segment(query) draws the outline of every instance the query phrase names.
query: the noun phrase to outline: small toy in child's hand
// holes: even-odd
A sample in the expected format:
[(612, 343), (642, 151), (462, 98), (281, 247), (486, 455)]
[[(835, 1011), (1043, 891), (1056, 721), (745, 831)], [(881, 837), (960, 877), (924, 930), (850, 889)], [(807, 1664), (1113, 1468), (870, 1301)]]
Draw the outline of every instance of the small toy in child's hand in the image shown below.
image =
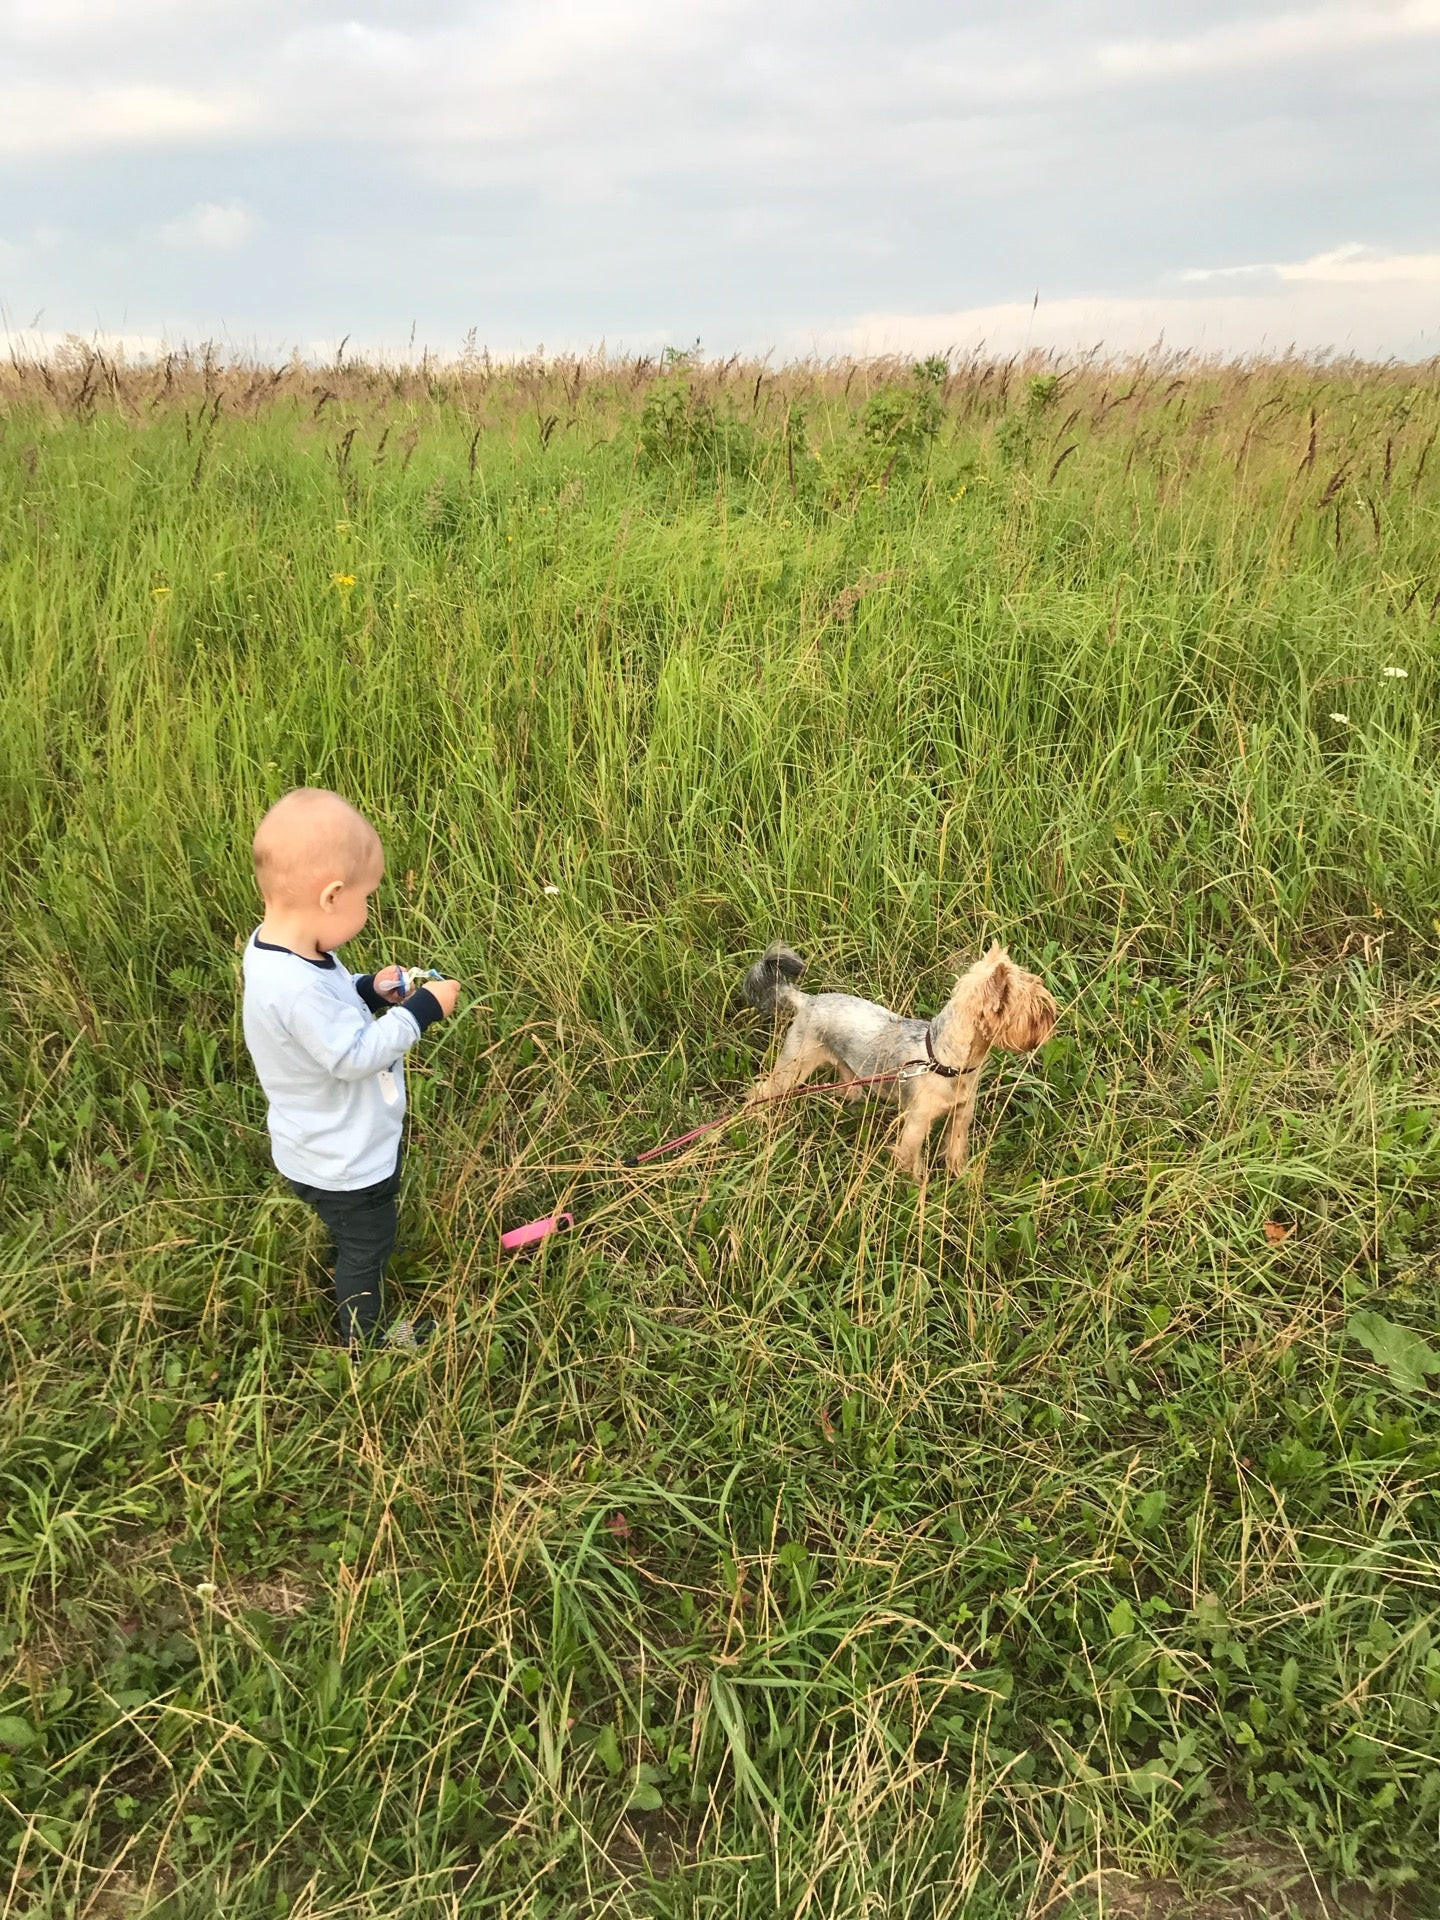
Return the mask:
[(500, 1241), (501, 1247), (508, 1252), (514, 1252), (538, 1243), (558, 1231), (573, 1225), (573, 1216), (567, 1212), (537, 1220), (502, 1234)]
[(431, 968), (406, 968), (398, 965), (395, 970), (397, 976), (396, 989), (402, 1001), (419, 987), (431, 981), (437, 981), (446, 977), (440, 970)]

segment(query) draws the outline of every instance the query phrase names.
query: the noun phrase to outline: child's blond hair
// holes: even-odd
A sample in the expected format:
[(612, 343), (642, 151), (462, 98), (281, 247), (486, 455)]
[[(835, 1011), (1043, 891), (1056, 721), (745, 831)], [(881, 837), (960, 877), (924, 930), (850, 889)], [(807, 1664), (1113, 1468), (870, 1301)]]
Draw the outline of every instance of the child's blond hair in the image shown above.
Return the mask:
[(376, 829), (349, 801), (327, 789), (299, 788), (283, 796), (263, 816), (254, 834), (253, 849), (257, 885), (265, 901), (291, 898), (313, 886), (317, 893), (333, 880), (353, 883), (383, 860), (383, 850)]

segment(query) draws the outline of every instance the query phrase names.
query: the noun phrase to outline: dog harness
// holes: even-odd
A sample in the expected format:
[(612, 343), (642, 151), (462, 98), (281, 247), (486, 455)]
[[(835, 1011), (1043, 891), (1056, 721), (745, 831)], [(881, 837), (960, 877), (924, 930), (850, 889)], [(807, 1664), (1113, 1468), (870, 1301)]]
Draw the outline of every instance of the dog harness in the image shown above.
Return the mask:
[(931, 1026), (927, 1024), (925, 1035), (925, 1042), (929, 1071), (947, 1079), (967, 1076), (976, 1072), (977, 1068), (973, 1066), (960, 1068), (949, 1065), (940, 1061), (935, 1053)]

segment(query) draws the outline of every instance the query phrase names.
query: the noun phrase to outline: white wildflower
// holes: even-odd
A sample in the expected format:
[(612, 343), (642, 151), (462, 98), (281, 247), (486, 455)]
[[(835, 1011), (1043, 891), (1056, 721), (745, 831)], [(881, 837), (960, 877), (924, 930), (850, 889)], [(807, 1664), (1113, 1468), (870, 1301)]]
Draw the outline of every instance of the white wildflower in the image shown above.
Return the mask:
[(218, 1593), (219, 1589), (215, 1583), (207, 1581), (197, 1584), (194, 1590), (197, 1596), (205, 1600), (213, 1599)]
[(1396, 679), (1408, 679), (1408, 670), (1395, 666), (1387, 666), (1382, 670), (1384, 676)]
[(554, 896), (559, 895), (561, 890), (556, 884), (545, 884), (542, 890), (545, 895)]
[(1349, 715), (1339, 712), (1331, 712), (1329, 715), (1330, 720), (1343, 725), (1350, 724)]

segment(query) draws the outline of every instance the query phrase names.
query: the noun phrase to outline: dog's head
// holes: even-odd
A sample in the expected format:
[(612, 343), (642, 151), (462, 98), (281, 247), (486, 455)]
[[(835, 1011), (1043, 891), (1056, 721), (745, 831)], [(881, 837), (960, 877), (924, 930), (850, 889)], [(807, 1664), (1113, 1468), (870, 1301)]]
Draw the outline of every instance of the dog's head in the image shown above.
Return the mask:
[(1034, 1051), (1050, 1037), (1058, 1017), (1056, 1002), (1041, 980), (1014, 962), (998, 942), (958, 980), (951, 1003), (969, 1019), (975, 1039), (984, 1045), (1018, 1053)]

